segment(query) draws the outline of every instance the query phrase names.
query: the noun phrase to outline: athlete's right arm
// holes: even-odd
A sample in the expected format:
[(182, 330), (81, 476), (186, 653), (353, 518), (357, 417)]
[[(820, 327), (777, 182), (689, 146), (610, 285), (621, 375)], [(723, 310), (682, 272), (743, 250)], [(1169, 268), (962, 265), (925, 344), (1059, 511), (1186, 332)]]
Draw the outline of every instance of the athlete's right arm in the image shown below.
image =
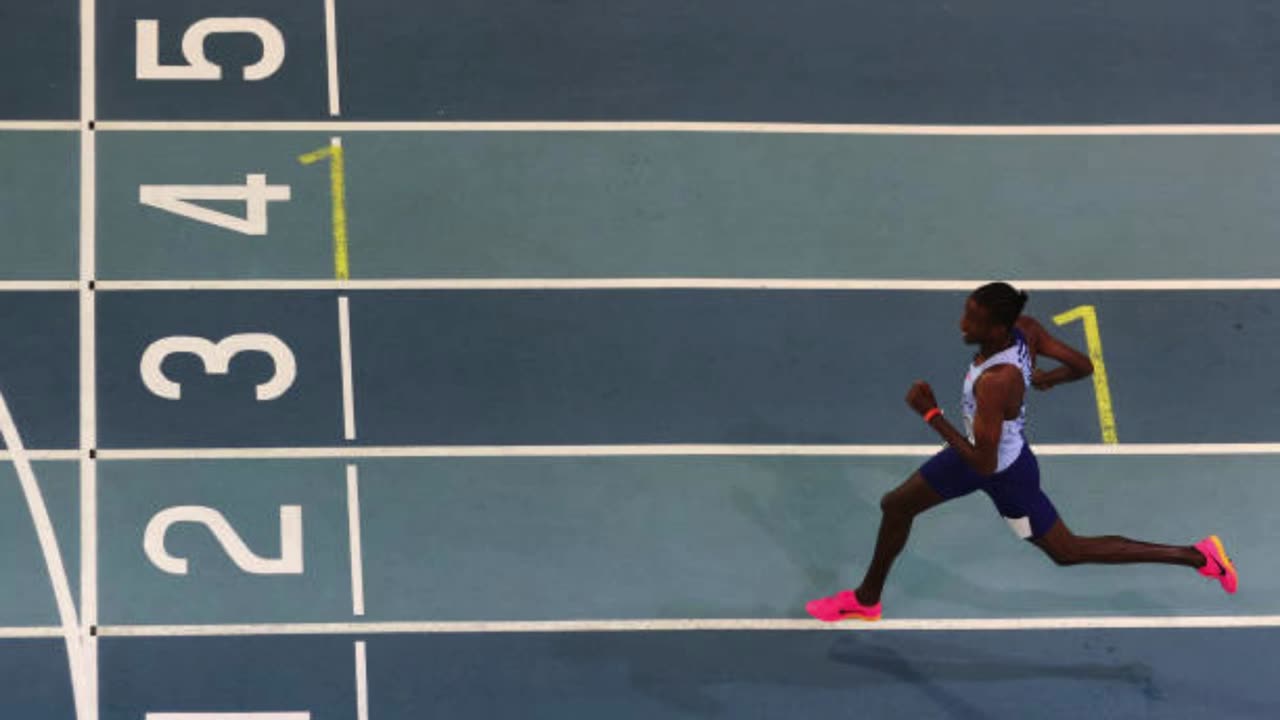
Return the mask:
[(1090, 358), (1085, 354), (1068, 345), (1048, 332), (1041, 324), (1032, 317), (1023, 315), (1017, 322), (1017, 326), (1027, 337), (1034, 356), (1044, 355), (1060, 362), (1061, 366), (1047, 372), (1035, 369), (1032, 376), (1032, 386), (1039, 390), (1047, 390), (1057, 385), (1078, 380), (1092, 375), (1094, 369)]
[[(964, 462), (981, 475), (988, 476), (994, 473), (998, 465), (998, 452), (1004, 421), (1012, 409), (1021, 405), (1023, 389), (1022, 375), (1012, 366), (1004, 365), (987, 370), (975, 385), (974, 392), (977, 405), (973, 426), (973, 442), (964, 436), (942, 414), (935, 414), (929, 421), (929, 425), (960, 455)], [(927, 383), (916, 382), (908, 393), (907, 403), (920, 414), (938, 406)]]

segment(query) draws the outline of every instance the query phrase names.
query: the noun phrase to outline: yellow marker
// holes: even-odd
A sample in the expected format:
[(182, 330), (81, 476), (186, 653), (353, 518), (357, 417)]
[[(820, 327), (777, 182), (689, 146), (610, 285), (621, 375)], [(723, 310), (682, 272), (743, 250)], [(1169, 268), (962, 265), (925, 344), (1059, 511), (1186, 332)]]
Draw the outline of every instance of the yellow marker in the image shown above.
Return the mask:
[(1099, 419), (1104, 443), (1113, 444), (1118, 443), (1116, 426), (1103, 355), (1096, 309), (1093, 305), (1083, 305), (1053, 317), (1055, 323), (1061, 326), (1078, 319), (1083, 321), (1089, 357), (1094, 367), (1093, 379)]
[(330, 146), (299, 156), (299, 161), (306, 166), (327, 158), (330, 160), (330, 185), (332, 213), (332, 223), (334, 238), (334, 254), (335, 274), (338, 280), (349, 279), (348, 245), (345, 200), (345, 175), (343, 150), (340, 137), (332, 137)]

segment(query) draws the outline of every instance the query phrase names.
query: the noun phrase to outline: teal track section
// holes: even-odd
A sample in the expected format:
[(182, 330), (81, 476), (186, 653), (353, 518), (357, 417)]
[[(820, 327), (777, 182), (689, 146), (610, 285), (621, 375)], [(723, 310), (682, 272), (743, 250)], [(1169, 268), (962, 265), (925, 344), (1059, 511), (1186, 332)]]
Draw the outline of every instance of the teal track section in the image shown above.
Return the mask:
[[(513, 621), (716, 618), (803, 618), (805, 599), (857, 582), (876, 533), (881, 495), (916, 470), (923, 458), (748, 457), (618, 458), (462, 458), (362, 460), (358, 463), (366, 614), (367, 621)], [(1280, 540), (1267, 518), (1243, 510), (1276, 503), (1275, 458), (1041, 457), (1042, 483), (1067, 525), (1082, 535), (1116, 534), (1184, 545), (1217, 531), (1242, 570), (1242, 588), (1235, 598), (1188, 568), (1153, 566), (1056, 568), (1040, 550), (1018, 539), (982, 494), (949, 503), (920, 518), (885, 596), (887, 617), (909, 619), (1274, 614), (1280, 568), (1269, 549)], [(345, 622), (353, 617), (345, 467), (340, 461), (107, 461), (101, 468), (101, 613), (105, 624), (231, 624), (247, 622)], [(162, 574), (141, 551), (144, 528), (158, 510), (181, 504), (217, 508), (250, 546), (265, 556), (279, 555), (281, 505), (302, 506), (305, 571), (301, 576), (254, 577), (238, 570), (207, 529), (193, 524), (175, 526), (168, 534), (168, 551), (191, 560), (189, 575)]]
[(79, 134), (66, 132), (0, 131), (0, 236), (3, 249), (3, 260), (0, 264), (0, 280), (71, 280), (78, 277), (79, 247)]
[[(7, 579), (0, 587), (0, 627), (20, 627), (55, 626), (59, 623), (49, 569), (45, 563), (30, 511), (13, 465), (5, 462), (0, 468), (0, 545), (6, 549), (0, 556), (0, 576)], [(70, 462), (36, 462), (33, 468), (54, 529), (74, 599), (78, 602), (80, 559), (80, 505), (78, 464)]]
[[(420, 133), (360, 132), (343, 134), (352, 278), (526, 278), (641, 277), (1134, 279), (1139, 278), (1248, 278), (1280, 275), (1272, 244), (1280, 225), (1272, 190), (1280, 181), (1280, 139), (1269, 137), (930, 137), (674, 133)], [(109, 133), (100, 138), (99, 278), (108, 279), (321, 278), (334, 276), (328, 171), (324, 164), (302, 167), (295, 156), (329, 144), (329, 136), (309, 133), (148, 133)], [(291, 201), (270, 203), (267, 237), (241, 236), (137, 203), (140, 184), (243, 184), (251, 171), (292, 189)], [(220, 206), (243, 215), (243, 203)]]
[[(100, 522), (103, 528), (99, 560), (105, 574), (99, 590), (104, 624), (176, 624), (222, 622), (313, 622), (352, 618), (352, 609), (345, 481), (342, 464), (231, 461), (226, 463), (104, 463), (101, 468)], [(248, 547), (263, 557), (281, 556), (280, 505), (302, 506), (303, 571), (300, 575), (253, 576), (236, 566), (208, 528), (194, 523), (177, 524), (166, 534), (164, 546), (168, 554), (189, 559), (188, 573), (179, 576), (159, 571), (142, 547), (147, 527), (154, 515), (168, 507), (205, 506), (218, 511)]]

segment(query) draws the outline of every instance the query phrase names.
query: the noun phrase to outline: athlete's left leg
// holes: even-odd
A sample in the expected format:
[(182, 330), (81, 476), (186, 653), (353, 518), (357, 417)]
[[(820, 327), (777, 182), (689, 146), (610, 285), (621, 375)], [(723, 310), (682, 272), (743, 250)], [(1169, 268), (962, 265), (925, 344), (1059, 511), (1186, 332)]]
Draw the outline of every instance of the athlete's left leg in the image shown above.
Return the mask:
[(1219, 538), (1211, 535), (1193, 546), (1175, 546), (1140, 541), (1117, 535), (1097, 536), (1079, 536), (1070, 531), (1040, 487), (1038, 468), (1033, 456), (1028, 453), (1012, 466), (1008, 475), (993, 483), (987, 490), (1001, 513), (1020, 536), (1030, 540), (1059, 565), (1152, 563), (1180, 565), (1198, 569), (1200, 574), (1218, 580), (1227, 593), (1236, 593), (1239, 577)]
[(1157, 544), (1139, 541), (1116, 535), (1098, 536), (1079, 536), (1071, 532), (1059, 517), (1042, 536), (1030, 539), (1039, 547), (1057, 564), (1065, 566), (1090, 563), (1099, 564), (1156, 563), (1184, 565), (1195, 568), (1202, 568), (1207, 561), (1203, 553), (1193, 546), (1178, 546)]
[(1001, 473), (995, 476), (985, 489), (1001, 513), (1020, 536), (1032, 541), (1058, 565), (1147, 563), (1179, 564), (1199, 568), (1206, 564), (1205, 555), (1194, 546), (1171, 546), (1138, 541), (1117, 535), (1097, 536), (1079, 536), (1072, 533), (1062, 520), (1053, 504), (1041, 488), (1038, 461), (1029, 447), (1024, 447), (1017, 460)]

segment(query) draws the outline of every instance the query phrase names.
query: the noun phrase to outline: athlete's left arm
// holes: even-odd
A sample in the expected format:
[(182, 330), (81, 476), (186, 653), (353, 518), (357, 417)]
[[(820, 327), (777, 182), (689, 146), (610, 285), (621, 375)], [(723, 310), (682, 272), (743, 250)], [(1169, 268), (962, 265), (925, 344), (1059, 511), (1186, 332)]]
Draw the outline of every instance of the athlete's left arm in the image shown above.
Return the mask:
[(1094, 370), (1092, 362), (1088, 356), (1052, 335), (1034, 318), (1024, 315), (1017, 320), (1017, 327), (1024, 333), (1034, 360), (1040, 354), (1061, 362), (1061, 366), (1046, 372), (1037, 368), (1032, 371), (1032, 386), (1039, 390), (1047, 390), (1057, 385), (1078, 380), (1091, 375)]
[[(1006, 412), (1012, 403), (1020, 404), (1023, 381), (1020, 372), (1012, 366), (1005, 365), (993, 368), (984, 373), (975, 385), (974, 391), (977, 407), (973, 423), (974, 442), (972, 443), (939, 413), (928, 422), (954, 450), (958, 452), (966, 463), (981, 475), (993, 475), (998, 465), (998, 451)], [(927, 382), (916, 382), (908, 393), (907, 403), (923, 416), (938, 405)]]

